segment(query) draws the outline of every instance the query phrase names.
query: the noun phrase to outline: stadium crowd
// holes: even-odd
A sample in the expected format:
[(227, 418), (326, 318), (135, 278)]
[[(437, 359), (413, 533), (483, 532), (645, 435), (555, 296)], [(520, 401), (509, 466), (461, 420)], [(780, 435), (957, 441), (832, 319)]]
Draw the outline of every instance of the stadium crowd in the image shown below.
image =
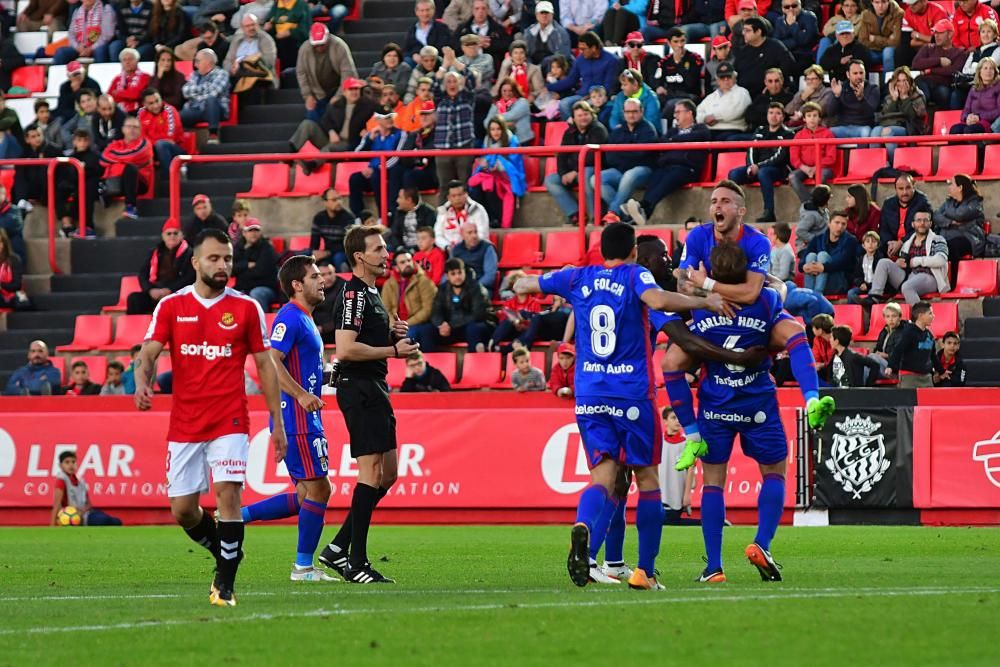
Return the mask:
[[(345, 41), (334, 33), (353, 3), (253, 0), (122, 2), (33, 0), (15, 22), (18, 30), (68, 30), (67, 43), (46, 54), (68, 71), (55, 108), (38, 99), (35, 120), (24, 128), (0, 96), (0, 157), (73, 155), (86, 166), (86, 192), (80, 193), (68, 170), (58, 180), (59, 216), (66, 234), (74, 234), (77, 197), (86, 202), (88, 236), (94, 235), (93, 205), (123, 196), (125, 218), (136, 218), (138, 197), (161, 187), (172, 159), (186, 151), (186, 131), (204, 123), (211, 144), (236, 103), (255, 100), (293, 75), (301, 92), (305, 117), (288, 141), (293, 152), (309, 143), (323, 151), (482, 147), (482, 157), (392, 158), (388, 162), (388, 219), (362, 210), (367, 193), (379, 200), (378, 159), (351, 175), (346, 193), (329, 188), (314, 219), (308, 248), (276, 249), (246, 201), (238, 200), (229, 220), (214, 210), (207, 195), (194, 196), (190, 217), (167, 220), (139, 275), (140, 290), (128, 298), (128, 314), (150, 313), (160, 299), (192, 281), (188, 245), (201, 228), (219, 227), (235, 241), (235, 284), (268, 310), (281, 299), (275, 275), (283, 253), (313, 253), (328, 270), (328, 296), (336, 293), (336, 272), (349, 270), (342, 239), (350, 225), (384, 223), (395, 269), (381, 292), (391, 311), (408, 320), (425, 353), (461, 342), (471, 352), (529, 348), (535, 340), (562, 340), (568, 314), (565, 304), (514, 297), (500, 271), (490, 228), (510, 228), (529, 181), (523, 156), (491, 153), (490, 149), (543, 143), (548, 122), (567, 123), (553, 140), (563, 145), (671, 143), (795, 138), (792, 148), (750, 148), (728, 176), (739, 184), (759, 183), (764, 210), (757, 223), (774, 223), (774, 274), (788, 285), (788, 310), (809, 320), (833, 383), (873, 381), (891, 369), (927, 367), (908, 352), (890, 362), (896, 338), (921, 346), (918, 335), (893, 335), (919, 325), (922, 298), (955, 290), (958, 262), (989, 251), (984, 198), (970, 174), (952, 176), (945, 200), (932, 202), (906, 165), (892, 165), (894, 146), (887, 146), (888, 162), (873, 166), (894, 179), (894, 192), (879, 204), (864, 185), (852, 185), (843, 200), (833, 202), (828, 182), (838, 161), (835, 146), (815, 150), (810, 138), (910, 137), (930, 133), (932, 114), (960, 109), (954, 135), (1000, 130), (1000, 88), (997, 14), (990, 3), (875, 0), (832, 5), (814, 0), (635, 0), (626, 4), (601, 0), (454, 0), (446, 5), (416, 0), (411, 29), (383, 47), (378, 62), (357, 63)], [(575, 154), (560, 154), (542, 183), (570, 224), (623, 220), (646, 225), (660, 201), (702, 177), (709, 150), (607, 152), (598, 181), (589, 155), (585, 173), (578, 173)], [(18, 166), (11, 196), (0, 196), (0, 307), (31, 307), (20, 283), (24, 251), (21, 216), (47, 197), (44, 167)], [(835, 312), (829, 300), (841, 297), (870, 309), (898, 295), (912, 307), (913, 324), (890, 326), (872, 356), (885, 362), (861, 372), (842, 329), (815, 318)], [(798, 221), (777, 222), (774, 190), (786, 182), (801, 202)], [(45, 356), (36, 354), (7, 392), (48, 393), (38, 385)], [(446, 389), (424, 359), (410, 359), (411, 387)], [(88, 62), (120, 62), (121, 72), (104, 91), (87, 75)], [(519, 390), (539, 388), (535, 370), (519, 353), (515, 385)], [(6, 77), (23, 61), (4, 30), (2, 66)], [(576, 188), (584, 187), (590, 208), (598, 191), (602, 210), (578, 210)], [(316, 319), (327, 341), (332, 341), (331, 315), (319, 308)], [(420, 198), (427, 189), (440, 193), (437, 210)], [(138, 70), (140, 59), (157, 62), (153, 77)], [(190, 76), (181, 75), (176, 61), (193, 60)], [(74, 373), (74, 394), (92, 390)], [(551, 389), (557, 393), (573, 385), (571, 377)], [(948, 371), (928, 370), (937, 382)]]

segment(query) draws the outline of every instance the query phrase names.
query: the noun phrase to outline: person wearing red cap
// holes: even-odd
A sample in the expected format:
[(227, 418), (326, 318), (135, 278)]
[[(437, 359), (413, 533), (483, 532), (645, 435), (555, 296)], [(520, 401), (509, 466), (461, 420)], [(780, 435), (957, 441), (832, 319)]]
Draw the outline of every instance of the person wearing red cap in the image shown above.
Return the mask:
[(727, 23), (733, 28), (733, 32), (739, 32), (736, 28), (736, 24), (749, 17), (743, 12), (749, 9), (753, 10), (752, 16), (765, 16), (770, 10), (772, 5), (771, 0), (726, 0), (724, 11)]
[(318, 122), (306, 119), (301, 122), (289, 142), (293, 152), (298, 152), (308, 142), (327, 152), (353, 150), (360, 143), (365, 126), (378, 107), (377, 103), (361, 94), (366, 82), (352, 77), (344, 81), (341, 95), (327, 105), (325, 112)]
[[(733, 0), (727, 0), (726, 16), (728, 25), (719, 33), (726, 36), (731, 40), (733, 50), (737, 51), (746, 45), (743, 31), (744, 22), (752, 18), (763, 20), (765, 27), (765, 34), (769, 35), (774, 31), (770, 22), (763, 14), (758, 11), (758, 6), (755, 0), (740, 0), (735, 6), (735, 13), (730, 13), (729, 4)], [(764, 13), (768, 10), (765, 6)]]
[(74, 60), (67, 65), (67, 80), (60, 85), (57, 105), (52, 114), (64, 124), (77, 114), (76, 105), (80, 95), (85, 89), (97, 92), (101, 90), (100, 85), (86, 73), (85, 67), (79, 62)]
[(709, 57), (705, 65), (705, 87), (706, 91), (716, 90), (718, 86), (716, 74), (719, 66), (724, 62), (734, 65), (734, 60), (732, 44), (729, 37), (722, 35), (718, 35), (711, 40)]
[(317, 22), (311, 26), (308, 40), (299, 47), (297, 60), (295, 64), (296, 76), (306, 108), (306, 117), (315, 121), (319, 121), (329, 102), (339, 90), (343, 82), (350, 78), (358, 78), (358, 72), (348, 45), (339, 37), (330, 33), (325, 24)]
[(563, 342), (557, 348), (557, 359), (551, 370), (550, 378), (548, 384), (549, 389), (558, 397), (570, 399), (574, 397), (575, 385), (575, 348), (571, 343)]
[(950, 19), (945, 18), (936, 22), (932, 27), (934, 43), (922, 46), (913, 59), (913, 69), (922, 73), (916, 80), (916, 84), (928, 102), (933, 102), (938, 109), (949, 110), (962, 108), (964, 104), (964, 93), (953, 86), (954, 74), (962, 71), (968, 53), (954, 45), (953, 38), (955, 27)]
[(214, 211), (209, 197), (204, 194), (196, 194), (192, 200), (193, 216), (184, 222), (183, 226), (184, 236), (188, 243), (192, 243), (195, 237), (202, 231), (209, 228), (215, 228), (228, 234), (228, 224), (224, 217)]
[(643, 33), (634, 30), (627, 35), (622, 53), (623, 69), (633, 69), (640, 72), (645, 82), (650, 83), (655, 74), (660, 58), (655, 54), (648, 52), (644, 49), (644, 42)]
[(606, 42), (618, 45), (623, 44), (628, 33), (635, 31), (640, 31), (646, 27), (646, 14), (648, 6), (648, 0), (631, 0), (626, 3), (620, 3), (616, 0), (612, 0), (605, 13), (602, 22), (602, 33)]
[(908, 38), (904, 36), (895, 57), (895, 65), (910, 65), (916, 53), (923, 47), (934, 43), (933, 34), (933, 27), (938, 21), (949, 18), (949, 13), (944, 4), (927, 0), (902, 0), (902, 4), (906, 5), (903, 17), (903, 22), (910, 30)]
[(162, 226), (160, 241), (150, 252), (138, 274), (140, 291), (129, 294), (126, 303), (126, 314), (151, 314), (159, 300), (194, 282), (195, 275), (188, 244), (183, 237), (180, 222), (175, 218), (168, 218)]

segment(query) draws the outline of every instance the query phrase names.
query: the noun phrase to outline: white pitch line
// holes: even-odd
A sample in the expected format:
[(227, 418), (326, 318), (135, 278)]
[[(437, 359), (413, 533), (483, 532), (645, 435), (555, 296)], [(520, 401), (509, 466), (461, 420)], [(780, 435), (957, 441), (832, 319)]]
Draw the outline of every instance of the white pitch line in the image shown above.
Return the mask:
[[(726, 594), (715, 596), (672, 597), (655, 593), (647, 593), (645, 598), (615, 598), (596, 600), (504, 604), (498, 603), (449, 606), (431, 606), (407, 608), (319, 609), (296, 612), (276, 613), (261, 613), (244, 616), (220, 615), (213, 618), (153, 620), (111, 624), (55, 627), (49, 626), (22, 629), (0, 629), (0, 636), (11, 636), (77, 632), (96, 632), (223, 622), (227, 624), (299, 618), (377, 614), (448, 613), (523, 609), (582, 608), (612, 605), (624, 606), (657, 605), (676, 603), (732, 602), (856, 597), (866, 594), (860, 591), (843, 589), (839, 591), (780, 594)], [(890, 597), (905, 597), (1000, 593), (1000, 588), (956, 588), (952, 589), (869, 589), (871, 595)]]

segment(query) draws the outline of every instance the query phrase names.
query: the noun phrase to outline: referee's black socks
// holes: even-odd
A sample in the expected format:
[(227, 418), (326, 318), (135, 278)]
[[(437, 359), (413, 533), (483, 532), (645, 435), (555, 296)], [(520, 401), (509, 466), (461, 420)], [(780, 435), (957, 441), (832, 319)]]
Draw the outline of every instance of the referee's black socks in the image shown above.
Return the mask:
[(244, 523), (241, 519), (233, 521), (220, 520), (218, 525), (219, 551), (217, 559), (217, 569), (218, 581), (221, 589), (233, 591), (236, 575), (242, 556), (242, 546), (244, 538)]
[[(353, 499), (352, 501), (352, 510), (348, 512), (337, 534), (328, 546), (329, 548), (337, 553), (346, 553), (349, 549), (352, 540), (353, 520)], [(375, 501), (375, 505), (388, 494), (389, 489), (380, 487), (377, 490), (377, 497)]]
[(211, 515), (202, 508), (202, 515), (200, 520), (197, 524), (190, 528), (184, 528), (185, 531), (192, 540), (205, 548), (215, 556), (218, 556), (218, 535), (215, 522)]
[(349, 563), (352, 568), (361, 568), (368, 562), (367, 553), (367, 537), (374, 509), (380, 498), (380, 489), (359, 482), (355, 485), (350, 514), (351, 525), (350, 534), (350, 550)]

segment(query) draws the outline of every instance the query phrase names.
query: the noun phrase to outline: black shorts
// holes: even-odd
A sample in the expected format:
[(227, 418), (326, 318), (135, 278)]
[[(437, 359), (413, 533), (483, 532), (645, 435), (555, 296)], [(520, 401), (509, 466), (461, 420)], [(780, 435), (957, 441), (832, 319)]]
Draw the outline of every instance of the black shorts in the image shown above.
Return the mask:
[(337, 385), (337, 402), (345, 420), (350, 440), (351, 454), (355, 459), (365, 455), (380, 454), (396, 449), (396, 421), (389, 397), (389, 388), (385, 381), (368, 378), (349, 377), (340, 379)]

